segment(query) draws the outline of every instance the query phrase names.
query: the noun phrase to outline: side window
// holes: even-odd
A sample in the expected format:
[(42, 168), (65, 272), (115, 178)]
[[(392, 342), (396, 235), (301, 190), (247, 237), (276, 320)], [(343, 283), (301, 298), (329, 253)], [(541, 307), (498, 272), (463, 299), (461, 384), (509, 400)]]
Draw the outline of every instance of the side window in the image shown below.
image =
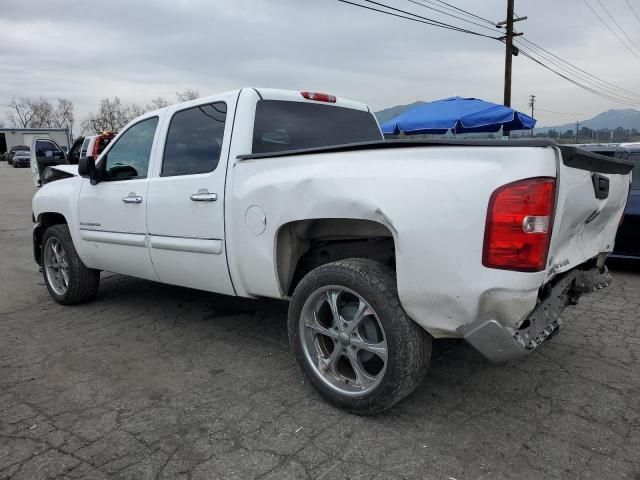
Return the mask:
[(84, 157), (87, 156), (87, 152), (89, 143), (90, 141), (90, 137), (86, 137), (88, 138), (85, 138), (82, 144), (80, 152), (80, 157)]
[(173, 176), (206, 173), (214, 171), (220, 160), (227, 109), (225, 102), (217, 102), (211, 104), (203, 105), (180, 111), (174, 114), (168, 130), (163, 159), (161, 176)]
[(130, 127), (117, 141), (107, 153), (105, 169), (105, 180), (124, 180), (134, 178), (146, 178), (154, 136), (158, 121), (158, 117), (153, 117), (141, 121)]
[(36, 157), (57, 158), (61, 158), (63, 155), (59, 148), (53, 143), (49, 141), (43, 140), (36, 140)]

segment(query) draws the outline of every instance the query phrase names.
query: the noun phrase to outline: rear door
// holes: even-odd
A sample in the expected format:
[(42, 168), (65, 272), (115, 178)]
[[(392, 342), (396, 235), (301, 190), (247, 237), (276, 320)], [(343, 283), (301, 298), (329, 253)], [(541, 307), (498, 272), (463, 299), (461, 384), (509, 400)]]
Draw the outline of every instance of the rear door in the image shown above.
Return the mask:
[(146, 220), (147, 206), (148, 174), (160, 118), (156, 116), (148, 116), (129, 126), (99, 159), (100, 168), (104, 171), (104, 179), (94, 186), (89, 179), (84, 179), (80, 192), (78, 209), (79, 223), (79, 236), (82, 242), (87, 265), (94, 268), (153, 280), (157, 280), (148, 251)]
[(41, 138), (35, 137), (32, 142), (31, 149), (31, 159), (30, 163), (34, 185), (39, 186), (44, 171), (47, 167), (66, 163), (66, 155), (56, 142), (48, 138)]
[(226, 260), (224, 234), (224, 190), (230, 138), (236, 95), (223, 94), (189, 106), (179, 105), (168, 109), (160, 137), (155, 173), (149, 184), (148, 222), (150, 253), (157, 274), (161, 282), (234, 295)]
[(558, 171), (556, 201), (556, 214), (549, 253), (549, 276), (568, 270), (593, 258), (600, 253), (613, 251), (616, 234), (629, 195), (631, 163), (623, 160), (605, 157), (571, 147), (559, 147), (558, 152)]

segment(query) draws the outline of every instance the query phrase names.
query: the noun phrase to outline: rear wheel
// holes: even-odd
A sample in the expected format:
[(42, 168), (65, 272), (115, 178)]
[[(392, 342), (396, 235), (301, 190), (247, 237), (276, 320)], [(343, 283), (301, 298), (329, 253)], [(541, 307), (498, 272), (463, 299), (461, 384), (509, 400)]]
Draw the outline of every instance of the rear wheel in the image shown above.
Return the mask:
[(67, 225), (62, 224), (52, 226), (45, 231), (42, 242), (42, 268), (44, 280), (49, 292), (56, 302), (65, 305), (77, 304), (93, 298), (97, 292), (100, 278), (100, 272), (86, 267), (78, 256), (72, 241)]
[(306, 275), (294, 291), (290, 307), (288, 324), (290, 341), (299, 365), (314, 387), (333, 404), (357, 414), (375, 414), (390, 407), (411, 393), (420, 383), (428, 368), (431, 351), (431, 337), (406, 315), (399, 302), (394, 272), (380, 263), (365, 259), (349, 259), (321, 266)]

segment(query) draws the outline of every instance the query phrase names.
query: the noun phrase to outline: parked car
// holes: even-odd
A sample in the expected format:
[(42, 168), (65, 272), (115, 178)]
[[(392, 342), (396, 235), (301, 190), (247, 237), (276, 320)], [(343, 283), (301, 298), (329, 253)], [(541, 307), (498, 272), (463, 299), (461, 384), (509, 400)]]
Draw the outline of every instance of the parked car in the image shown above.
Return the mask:
[(17, 145), (9, 149), (7, 161), (9, 165), (13, 165), (12, 164), (13, 157), (17, 151), (25, 151), (29, 152), (30, 148), (29, 146), (21, 145)]
[(640, 259), (640, 143), (628, 143), (619, 145), (622, 152), (618, 157), (634, 162), (631, 187), (627, 206), (624, 213), (624, 217), (618, 231), (613, 256), (623, 258), (629, 258)]
[(15, 168), (20, 167), (30, 167), (30, 159), (31, 155), (28, 150), (16, 150), (12, 157), (11, 165)]
[(116, 132), (104, 132), (97, 135), (93, 135), (85, 137), (80, 150), (80, 157), (89, 156), (96, 158), (98, 157), (116, 135)]
[(592, 144), (580, 145), (581, 148), (594, 152), (612, 157), (623, 159), (633, 162), (634, 166), (632, 176), (632, 182), (630, 190), (629, 197), (622, 222), (616, 235), (615, 246), (612, 257), (632, 259), (640, 259), (640, 143), (624, 143), (620, 144)]
[(84, 136), (79, 136), (74, 142), (68, 152), (67, 157), (67, 164), (78, 164), (80, 156), (81, 148), (85, 138)]
[(140, 116), (127, 125), (98, 158), (82, 157), (78, 166), (52, 166), (33, 200), (33, 249), (49, 293), (56, 302), (66, 305), (87, 301), (97, 293), (101, 270), (207, 291), (252, 298), (267, 297), (289, 300), (288, 333), (296, 359), (312, 385), (329, 401), (352, 412), (369, 415), (386, 409), (416, 389), (429, 365), (432, 338), (461, 337), (491, 360), (501, 361), (527, 355), (558, 330), (562, 311), (584, 293), (609, 284), (605, 265), (628, 197), (631, 163), (543, 140), (509, 141), (384, 141), (374, 116), (366, 105), (320, 93), (247, 88), (171, 106)]
[(39, 186), (41, 182), (42, 176), (47, 167), (58, 165), (66, 163), (66, 155), (60, 146), (53, 140), (47, 137), (40, 138), (36, 137), (32, 141), (30, 166), (32, 171), (32, 178), (35, 185)]

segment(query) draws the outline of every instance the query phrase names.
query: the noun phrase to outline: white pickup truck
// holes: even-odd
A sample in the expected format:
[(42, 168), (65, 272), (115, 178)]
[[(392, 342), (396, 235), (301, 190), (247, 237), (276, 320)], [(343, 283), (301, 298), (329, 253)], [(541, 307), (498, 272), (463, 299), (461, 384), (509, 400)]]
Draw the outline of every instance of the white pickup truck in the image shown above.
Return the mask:
[(87, 156), (77, 165), (50, 166), (43, 174), (42, 187), (33, 198), (34, 253), (51, 296), (60, 304), (74, 304), (94, 297), (103, 270), (160, 282), (242, 297), (267, 297), (290, 300), (288, 323), (290, 343), (300, 366), (313, 385), (332, 403), (361, 415), (382, 411), (412, 392), (428, 369), (432, 338), (461, 337), (491, 360), (501, 361), (525, 355), (558, 330), (562, 310), (584, 293), (609, 283), (604, 261), (611, 250), (629, 193), (631, 163), (541, 141), (442, 141), (422, 142), (384, 141), (374, 116), (366, 105), (324, 94), (245, 88), (149, 112), (126, 125), (97, 160)]

